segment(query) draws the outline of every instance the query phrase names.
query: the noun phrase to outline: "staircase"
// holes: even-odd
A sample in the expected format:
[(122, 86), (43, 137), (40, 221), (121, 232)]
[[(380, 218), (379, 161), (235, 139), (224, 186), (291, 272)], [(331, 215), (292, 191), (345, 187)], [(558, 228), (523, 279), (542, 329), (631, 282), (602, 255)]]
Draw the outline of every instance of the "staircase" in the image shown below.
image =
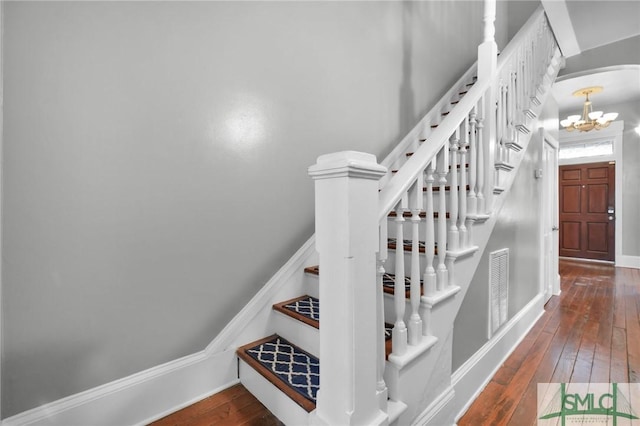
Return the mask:
[(485, 41), (479, 48), (479, 59), (380, 165), (371, 154), (349, 152), (324, 155), (309, 170), (316, 183), (316, 254), (306, 249), (295, 261), (304, 265), (294, 278), (285, 279), (271, 312), (261, 327), (265, 334), (237, 348), (240, 381), (285, 424), (412, 424), (454, 424), (454, 414), (446, 408), (452, 398), (451, 365), (453, 323), (496, 221), (496, 216), (513, 181), (549, 89), (560, 67), (560, 53), (541, 8), (534, 14), (498, 58), (493, 38), (491, 13), (485, 15)]

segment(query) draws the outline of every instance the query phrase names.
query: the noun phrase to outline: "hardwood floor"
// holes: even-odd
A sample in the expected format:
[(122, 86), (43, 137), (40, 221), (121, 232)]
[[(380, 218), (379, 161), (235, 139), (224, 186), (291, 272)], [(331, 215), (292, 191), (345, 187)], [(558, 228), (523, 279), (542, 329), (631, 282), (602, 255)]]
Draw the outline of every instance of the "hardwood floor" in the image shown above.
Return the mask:
[(640, 382), (640, 269), (615, 268), (608, 265), (561, 259), (560, 264), (561, 286), (562, 292), (559, 297), (552, 297), (547, 304), (545, 313), (496, 374), (458, 423), (459, 426), (502, 425), (536, 425), (537, 393), (537, 384), (551, 382), (557, 383), (568, 382), (579, 383)]
[(277, 426), (283, 424), (270, 412), (240, 383), (232, 387), (165, 417), (151, 424), (151, 426), (219, 426), (225, 425), (266, 426)]
[[(460, 426), (506, 425), (519, 426), (536, 424), (537, 384), (551, 382), (595, 383), (600, 382), (640, 382), (640, 270), (621, 268), (600, 264), (566, 260), (560, 260), (560, 267), (562, 295), (549, 299), (544, 314), (496, 374), (459, 422)], [(255, 397), (239, 384), (233, 387), (155, 422), (153, 426), (200, 425), (282, 425)]]

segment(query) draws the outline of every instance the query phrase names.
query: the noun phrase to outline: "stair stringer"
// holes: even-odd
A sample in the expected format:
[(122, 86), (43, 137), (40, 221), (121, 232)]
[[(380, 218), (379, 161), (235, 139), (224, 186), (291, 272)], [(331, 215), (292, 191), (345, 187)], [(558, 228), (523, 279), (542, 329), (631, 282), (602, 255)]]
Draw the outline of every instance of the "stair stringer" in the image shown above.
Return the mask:
[(292, 257), (260, 290), (207, 347), (205, 351), (208, 355), (236, 348), (245, 344), (276, 332), (273, 317), (280, 314), (272, 309), (273, 304), (300, 296), (306, 293), (309, 285), (309, 280), (304, 271), (305, 266), (318, 263), (318, 255), (315, 249), (315, 235), (310, 238), (305, 243)]
[[(455, 262), (455, 284), (460, 287), (460, 291), (452, 297), (444, 301), (442, 306), (435, 306), (430, 316), (432, 333), (439, 341), (420, 357), (400, 369), (388, 362), (385, 374), (390, 398), (407, 404), (407, 408), (396, 424), (400, 425), (411, 424), (432, 425), (455, 424), (456, 408), (451, 376), (453, 333), (453, 324), (493, 231), (502, 208), (514, 182), (534, 131), (522, 136), (522, 151), (513, 153), (511, 162), (514, 167), (502, 184), (504, 191), (494, 197), (492, 212), (489, 218), (483, 223), (476, 223), (473, 227), (473, 243), (480, 248), (472, 256)], [(531, 119), (525, 124), (528, 129), (538, 128), (538, 117), (546, 100), (559, 69), (555, 68), (553, 78), (543, 80), (541, 88), (543, 93), (540, 105), (532, 105), (531, 109), (536, 113), (536, 118)]]

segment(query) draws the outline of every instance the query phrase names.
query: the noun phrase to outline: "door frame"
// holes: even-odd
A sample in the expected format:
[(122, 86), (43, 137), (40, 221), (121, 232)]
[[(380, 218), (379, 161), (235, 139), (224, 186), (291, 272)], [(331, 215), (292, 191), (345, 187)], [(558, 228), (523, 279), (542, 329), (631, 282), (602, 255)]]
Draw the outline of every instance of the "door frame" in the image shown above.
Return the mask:
[(560, 166), (564, 165), (587, 164), (601, 162), (611, 161), (615, 162), (615, 189), (614, 193), (615, 201), (615, 266), (623, 266), (622, 243), (623, 228), (622, 205), (623, 149), (623, 141), (624, 121), (613, 121), (610, 126), (604, 129), (595, 132), (581, 133), (575, 134), (564, 131), (560, 131), (560, 144), (564, 143), (584, 141), (595, 142), (606, 140), (613, 140), (613, 154), (609, 155), (559, 160), (558, 165)]
[[(546, 301), (553, 295), (560, 295), (561, 290), (558, 261), (559, 257), (559, 251), (558, 232), (559, 222), (558, 162), (559, 141), (543, 128), (539, 128), (539, 132), (541, 143), (539, 162), (539, 169), (535, 176), (541, 179), (541, 202), (539, 207), (540, 227), (540, 242), (539, 246), (540, 252), (540, 291)], [(551, 147), (555, 152), (555, 164), (551, 169), (545, 161), (545, 146)], [(555, 229), (552, 234), (552, 254), (547, 253), (545, 241), (545, 232), (551, 228)], [(554, 275), (550, 284), (546, 282), (549, 275)], [(547, 214), (547, 209), (551, 211), (551, 215)], [(552, 271), (547, 270), (548, 266)]]
[[(2, 229), (3, 217), (2, 219), (3, 205), (3, 180), (2, 182), (3, 170), (2, 165), (4, 161), (3, 155), (4, 149), (4, 142), (3, 138), (4, 130), (4, 46), (4, 1), (0, 1), (0, 355), (4, 355), (2, 330), (4, 329), (2, 307), (3, 303), (2, 296), (2, 237), (3, 239)], [(0, 402), (2, 399), (2, 364), (0, 361)], [(0, 422), (2, 422), (2, 409), (0, 403)]]

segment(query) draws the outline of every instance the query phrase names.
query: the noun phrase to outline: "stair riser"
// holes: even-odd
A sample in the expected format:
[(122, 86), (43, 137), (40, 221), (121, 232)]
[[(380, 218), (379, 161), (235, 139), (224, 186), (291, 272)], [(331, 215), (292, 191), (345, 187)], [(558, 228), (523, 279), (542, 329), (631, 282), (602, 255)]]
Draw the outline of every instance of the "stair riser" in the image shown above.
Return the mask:
[(314, 356), (319, 357), (319, 330), (296, 319), (274, 310), (272, 318), (275, 332), (287, 340), (302, 348)]
[(305, 277), (304, 278), (306, 291), (305, 294), (314, 297), (318, 299), (320, 298), (319, 293), (319, 276), (305, 273)]
[(239, 362), (239, 373), (241, 382), (255, 397), (282, 421), (285, 425), (304, 425), (308, 424), (310, 414), (282, 392), (250, 366), (240, 359)]

